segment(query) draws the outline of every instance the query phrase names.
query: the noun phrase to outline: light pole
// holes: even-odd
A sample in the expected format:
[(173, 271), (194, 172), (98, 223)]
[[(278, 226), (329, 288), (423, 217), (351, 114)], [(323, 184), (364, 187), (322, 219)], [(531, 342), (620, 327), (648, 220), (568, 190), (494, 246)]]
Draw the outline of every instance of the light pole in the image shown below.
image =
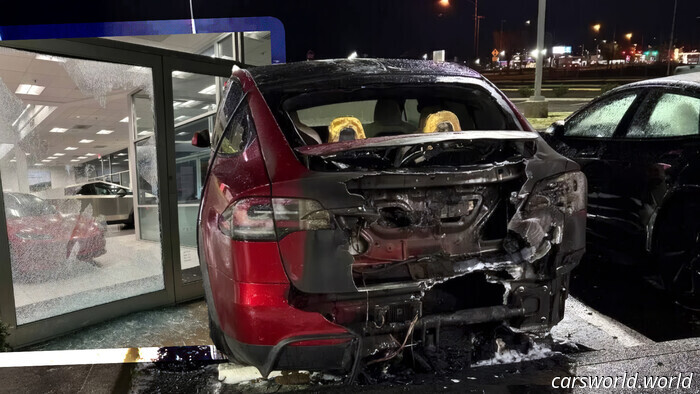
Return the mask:
[[(485, 17), (478, 15), (478, 0), (467, 0), (474, 4), (474, 56), (478, 61), (479, 30), (479, 20)], [(451, 7), (450, 0), (439, 0), (440, 6), (446, 8)]]
[(502, 19), (501, 22), (500, 26), (499, 45), (499, 50), (503, 51), (504, 50), (503, 45), (503, 26), (506, 21), (507, 20)]
[(544, 97), (541, 95), (543, 71), (544, 53), (545, 20), (546, 8), (546, 0), (539, 0), (538, 16), (537, 45), (536, 71), (535, 78), (535, 92), (532, 100), (537, 101), (544, 101)]
[(530, 97), (525, 103), (524, 108), (526, 117), (544, 118), (548, 117), (548, 103), (542, 95), (543, 66), (545, 51), (544, 45), (545, 27), (546, 0), (539, 0), (538, 13), (537, 40), (537, 46), (535, 50), (536, 58), (535, 87), (534, 96)]
[(669, 45), (668, 58), (667, 72), (667, 76), (670, 75), (671, 61), (672, 52), (673, 48), (673, 41), (675, 29), (676, 16), (677, 6), (677, 0), (674, 1), (674, 6), (672, 24), (671, 33), (671, 37)]

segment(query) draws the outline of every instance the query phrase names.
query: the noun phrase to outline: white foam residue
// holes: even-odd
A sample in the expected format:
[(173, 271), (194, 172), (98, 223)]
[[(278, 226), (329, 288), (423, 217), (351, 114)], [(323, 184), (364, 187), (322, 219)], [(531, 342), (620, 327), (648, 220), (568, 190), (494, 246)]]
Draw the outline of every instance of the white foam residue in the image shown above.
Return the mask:
[(479, 361), (474, 366), (486, 366), (502, 364), (509, 364), (546, 358), (551, 356), (556, 353), (549, 348), (536, 343), (535, 343), (530, 351), (526, 355), (513, 349), (499, 349), (499, 350), (492, 359)]

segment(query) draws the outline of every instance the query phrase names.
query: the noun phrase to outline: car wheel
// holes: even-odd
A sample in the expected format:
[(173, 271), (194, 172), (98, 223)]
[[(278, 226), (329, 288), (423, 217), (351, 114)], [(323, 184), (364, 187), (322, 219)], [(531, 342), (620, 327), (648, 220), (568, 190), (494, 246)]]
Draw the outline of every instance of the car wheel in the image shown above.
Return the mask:
[(659, 271), (664, 283), (665, 288), (677, 303), (684, 307), (700, 311), (700, 208), (687, 200), (682, 200), (670, 205), (656, 229), (657, 239), (656, 257)]

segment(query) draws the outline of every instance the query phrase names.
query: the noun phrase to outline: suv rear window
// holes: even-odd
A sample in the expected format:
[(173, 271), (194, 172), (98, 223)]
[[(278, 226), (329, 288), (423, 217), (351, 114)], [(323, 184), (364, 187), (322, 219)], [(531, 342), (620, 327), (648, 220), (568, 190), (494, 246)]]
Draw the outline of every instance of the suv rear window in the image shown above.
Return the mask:
[(500, 130), (516, 130), (520, 129), (512, 117), (490, 93), (479, 87), (469, 87), (449, 85), (424, 84), (419, 86), (397, 86), (365, 87), (361, 89), (342, 91), (321, 91), (306, 93), (286, 99), (283, 104), (284, 111), (289, 120), (288, 124), (299, 137), (290, 139), (300, 141), (307, 145), (396, 135), (417, 134), (439, 131)]

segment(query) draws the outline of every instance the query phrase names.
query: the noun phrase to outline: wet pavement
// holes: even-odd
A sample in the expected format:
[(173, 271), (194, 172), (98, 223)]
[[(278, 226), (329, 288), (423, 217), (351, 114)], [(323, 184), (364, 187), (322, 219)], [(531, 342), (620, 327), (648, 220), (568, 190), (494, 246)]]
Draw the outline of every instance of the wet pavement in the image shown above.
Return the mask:
[(638, 332), (656, 342), (695, 337), (700, 337), (700, 313), (686, 310), (675, 304), (660, 287), (658, 278), (645, 272), (639, 263), (630, 265), (615, 263), (605, 258), (588, 253), (573, 273), (570, 286), (572, 295), (588, 306)]
[[(564, 377), (609, 376), (638, 376), (638, 385), (629, 392), (644, 392), (640, 385), (645, 376), (688, 376), (692, 373), (691, 385), (685, 392), (700, 392), (700, 365), (697, 360), (700, 355), (700, 339), (687, 339), (621, 349), (592, 351), (565, 354), (556, 352), (545, 358), (504, 364), (478, 366), (440, 374), (417, 374), (397, 377), (384, 383), (365, 384), (361, 378), (355, 384), (345, 385), (330, 376), (302, 373), (283, 374), (267, 380), (257, 379), (229, 385), (226, 378), (230, 371), (241, 367), (216, 361), (195, 363), (189, 362), (108, 364), (14, 368), (0, 368), (3, 392), (29, 392), (62, 393), (68, 392), (115, 393), (185, 392), (189, 393), (288, 392), (432, 392), (436, 391), (455, 392), (490, 392), (513, 393), (538, 392), (577, 392), (577, 390), (561, 390), (552, 387), (552, 382), (558, 383)], [(580, 392), (591, 392), (581, 388)]]
[[(195, 393), (282, 392), (423, 392), (427, 391), (520, 393), (529, 392), (592, 392), (588, 389), (566, 390), (552, 388), (553, 379), (593, 376), (640, 376), (671, 376), (695, 374), (692, 387), (684, 392), (700, 392), (700, 332), (695, 318), (677, 307), (654, 285), (654, 281), (633, 266), (615, 264), (590, 254), (574, 272), (564, 320), (552, 330), (553, 343), (544, 341), (526, 354), (506, 349), (493, 358), (468, 367), (455, 358), (436, 372), (395, 366), (391, 368), (358, 375), (355, 384), (345, 385), (340, 377), (319, 374), (274, 372), (269, 379), (262, 379), (256, 369), (226, 362), (210, 347), (179, 347), (164, 349), (122, 349), (127, 356), (114, 361), (77, 355), (86, 365), (61, 365), (60, 357), (38, 350), (99, 349), (128, 346), (173, 346), (209, 344), (206, 304), (202, 301), (129, 315), (30, 348), (27, 354), (39, 357), (39, 362), (26, 367), (7, 367), (7, 360), (20, 360), (23, 352), (0, 354), (0, 392), (36, 392), (59, 393), (71, 392), (110, 393), (191, 392)], [(130, 354), (156, 354), (160, 362), (127, 360)], [(53, 361), (42, 364), (43, 356)], [(630, 392), (645, 391), (634, 388)]]

